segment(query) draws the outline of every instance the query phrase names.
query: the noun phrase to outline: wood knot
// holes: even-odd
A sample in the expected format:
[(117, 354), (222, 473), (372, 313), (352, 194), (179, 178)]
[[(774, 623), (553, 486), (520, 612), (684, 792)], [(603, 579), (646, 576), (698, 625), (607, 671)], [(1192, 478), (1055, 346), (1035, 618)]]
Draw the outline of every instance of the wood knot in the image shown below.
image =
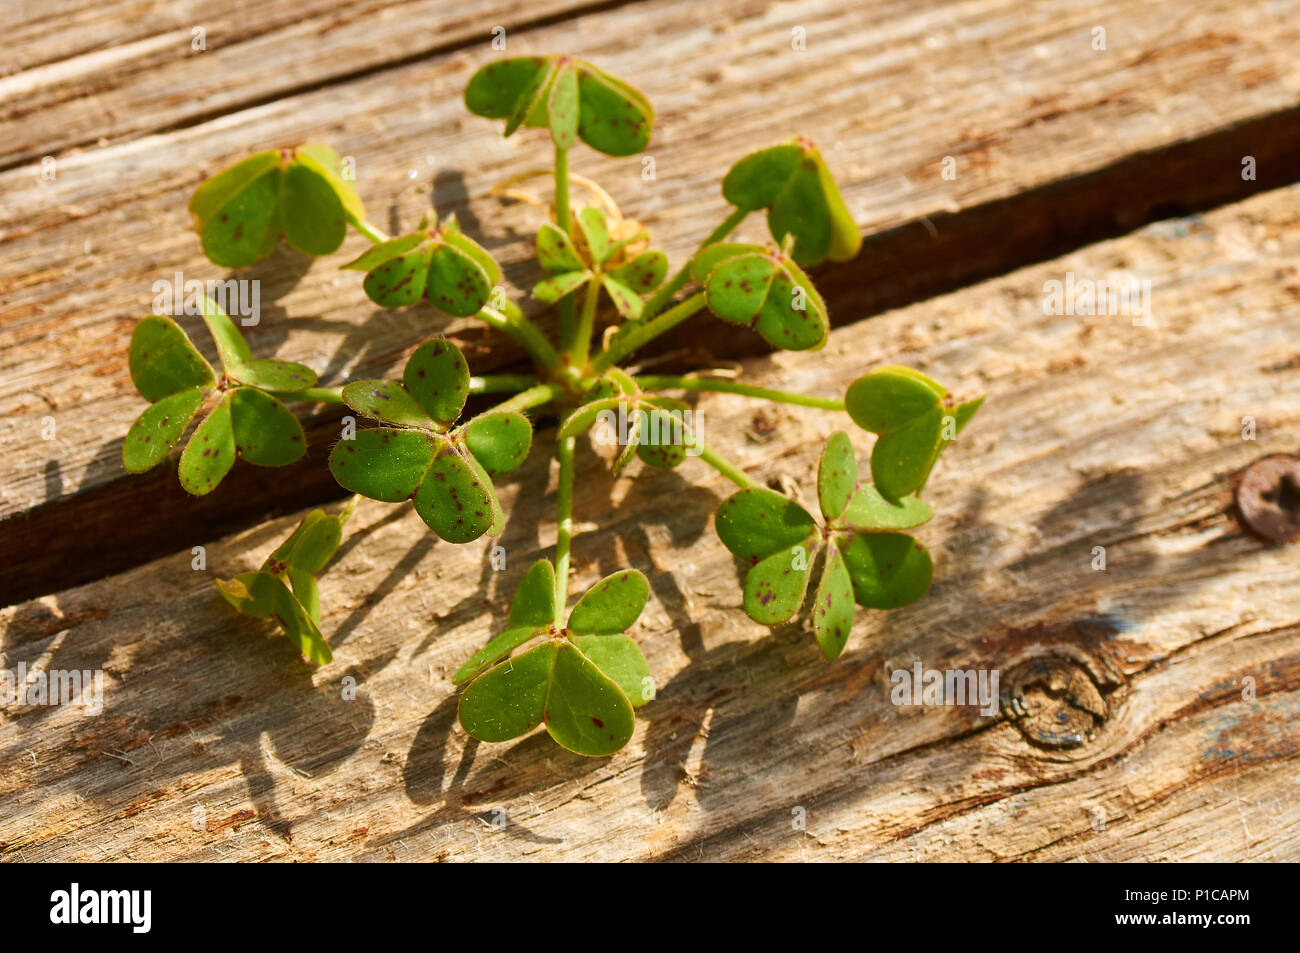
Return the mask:
[(1088, 670), (1077, 661), (1057, 656), (1044, 656), (1030, 659), (1018, 665), (1008, 673), (1002, 695), (1003, 713), (1032, 745), (1053, 750), (1079, 748), (1090, 740), (1108, 716), (1108, 708), (1100, 689)]
[(1300, 459), (1291, 456), (1273, 455), (1260, 459), (1246, 470), (1237, 489), (1236, 502), (1242, 519), (1249, 529), (1266, 540), (1277, 543), (1291, 542), (1300, 536)]

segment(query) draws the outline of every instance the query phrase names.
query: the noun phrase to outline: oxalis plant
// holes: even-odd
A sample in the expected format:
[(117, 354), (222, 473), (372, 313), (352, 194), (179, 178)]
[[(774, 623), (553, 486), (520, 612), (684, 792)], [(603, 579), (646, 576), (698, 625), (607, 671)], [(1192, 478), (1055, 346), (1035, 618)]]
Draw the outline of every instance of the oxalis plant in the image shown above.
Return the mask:
[[(829, 328), (826, 306), (804, 268), (854, 257), (862, 241), (820, 153), (808, 139), (794, 138), (743, 157), (722, 179), (722, 194), (733, 209), (670, 279), (668, 260), (600, 189), (569, 172), (569, 156), (580, 142), (609, 156), (630, 156), (646, 148), (655, 118), (647, 98), (633, 86), (579, 58), (548, 56), (500, 59), (478, 70), (464, 94), (470, 112), (503, 123), (506, 137), (525, 126), (547, 129), (554, 148), (554, 202), (535, 239), (541, 277), (531, 295), (556, 311), (554, 339), (506, 296), (497, 262), (451, 218), (426, 217), (412, 233), (391, 238), (366, 221), (363, 205), (332, 149), (317, 144), (255, 153), (200, 184), (189, 205), (205, 255), (217, 265), (241, 269), (271, 255), (282, 239), (297, 252), (320, 257), (338, 252), (350, 227), (374, 245), (342, 268), (364, 272), (363, 291), (381, 307), (406, 307), (425, 301), (449, 315), (476, 318), (517, 340), (531, 358), (534, 373), (473, 376), (455, 344), (435, 338), (414, 349), (399, 378), (322, 386), (303, 364), (253, 358), (236, 325), (211, 299), (202, 299), (203, 321), (214, 339), (221, 368), (212, 367), (171, 317), (149, 316), (136, 325), (130, 348), (130, 376), (149, 405), (129, 430), (122, 450), (126, 470), (139, 473), (158, 465), (183, 441), (177, 472), (183, 489), (198, 496), (214, 491), (236, 460), (271, 467), (293, 464), (306, 451), (303, 430), (286, 403), (340, 402), (374, 423), (340, 438), (328, 457), (332, 475), (353, 497), (336, 516), (314, 509), (258, 569), (217, 583), (222, 596), (239, 612), (276, 623), (310, 662), (329, 664), (316, 577), (338, 549), (347, 519), (360, 497), (413, 507), (434, 534), (457, 545), (502, 531), (504, 518), (492, 480), (519, 467), (532, 448), (532, 414), (560, 419), (552, 450), (558, 465), (555, 562), (542, 558), (527, 571), (513, 599), (506, 626), (457, 671), (460, 722), (469, 734), (488, 743), (513, 739), (542, 726), (563, 748), (594, 757), (618, 751), (634, 733), (634, 709), (652, 700), (655, 684), (638, 644), (626, 634), (646, 606), (648, 580), (630, 568), (601, 579), (568, 610), (576, 443), (604, 416), (628, 424), (612, 469), (620, 473), (634, 456), (653, 468), (674, 468), (693, 456), (738, 486), (715, 513), (718, 536), (743, 567), (743, 606), (751, 618), (770, 627), (803, 615), (826, 660), (843, 652), (858, 606), (887, 611), (921, 598), (932, 580), (932, 558), (910, 533), (933, 516), (920, 495), (940, 453), (968, 422), (980, 400), (960, 402), (941, 384), (910, 368), (885, 365), (852, 382), (841, 399), (755, 387), (707, 370), (683, 376), (644, 375), (625, 365), (638, 350), (702, 310), (758, 334), (775, 349), (814, 350), (826, 344)], [(816, 516), (798, 502), (759, 484), (694, 434), (680, 394), (705, 390), (839, 412), (876, 437), (865, 479), (847, 433), (835, 431), (820, 457)], [(771, 245), (726, 241), (748, 214), (765, 212)], [(470, 394), (509, 394), (490, 410), (464, 418)], [(571, 206), (574, 182), (598, 196), (593, 205)]]

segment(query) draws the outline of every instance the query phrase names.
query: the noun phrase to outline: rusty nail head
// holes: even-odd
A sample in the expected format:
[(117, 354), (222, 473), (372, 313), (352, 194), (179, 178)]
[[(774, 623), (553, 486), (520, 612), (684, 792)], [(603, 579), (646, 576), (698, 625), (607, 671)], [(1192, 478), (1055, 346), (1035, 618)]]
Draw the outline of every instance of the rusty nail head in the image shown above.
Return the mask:
[(1236, 500), (1241, 516), (1249, 528), (1264, 539), (1279, 543), (1288, 542), (1300, 537), (1300, 458), (1282, 455), (1273, 455), (1261, 459), (1247, 468), (1237, 489)]

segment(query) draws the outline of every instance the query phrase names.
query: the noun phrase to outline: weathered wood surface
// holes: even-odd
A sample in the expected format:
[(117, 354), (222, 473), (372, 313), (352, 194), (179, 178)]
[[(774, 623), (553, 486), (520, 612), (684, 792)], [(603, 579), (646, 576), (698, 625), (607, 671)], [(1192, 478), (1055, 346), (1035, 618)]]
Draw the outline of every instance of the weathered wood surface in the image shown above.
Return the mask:
[[(711, 512), (730, 486), (700, 464), (611, 483), (594, 453), (581, 454), (574, 593), (614, 567), (637, 566), (651, 577), (652, 601), (635, 631), (661, 686), (628, 748), (609, 759), (578, 759), (538, 735), (507, 745), (472, 744), (457, 726), (450, 672), (499, 625), (519, 574), (553, 542), (552, 495), (532, 490), (547, 472), (538, 455), (506, 489), (508, 571), (491, 571), (485, 542), (458, 548), (435, 542), (412, 512), (370, 503), (357, 510), (356, 534), (321, 580), (335, 662), (313, 671), (280, 638), (224, 609), (210, 580), (254, 566), (297, 517), (213, 541), (202, 573), (185, 551), (111, 578), (2, 610), (5, 659), (107, 671), (104, 714), (86, 719), (70, 709), (7, 713), (0, 725), (0, 851), (8, 858), (453, 859), (1299, 859), (1300, 593), (1295, 548), (1267, 546), (1241, 529), (1232, 511), (1233, 484), (1243, 468), (1265, 454), (1295, 451), (1300, 416), (1299, 187), (1126, 236), (835, 332), (826, 352), (751, 360), (746, 368), (757, 382), (829, 394), (874, 365), (902, 360), (989, 401), (942, 461), (928, 490), (939, 516), (919, 534), (936, 556), (936, 584), (923, 602), (889, 615), (861, 611), (848, 652), (830, 666), (794, 627), (770, 633), (743, 618), (735, 566), (711, 531)], [(745, 399), (705, 395), (698, 404), (708, 440), (760, 479), (791, 481), (806, 496), (821, 440), (844, 419), (795, 408), (762, 411)], [(970, 708), (895, 708), (888, 674), (918, 661), (930, 668), (995, 668), (1033, 716), (982, 718)], [(1044, 314), (1043, 283), (1071, 272), (1087, 281), (1129, 276), (1151, 280), (1151, 326), (1135, 327), (1129, 317)], [(1041, 726), (1058, 713), (1080, 732), (1077, 747), (1054, 747)], [(1053, 694), (1027, 673), (1049, 662), (1076, 691)], [(356, 701), (340, 698), (345, 675), (361, 682)], [(1106, 547), (1105, 571), (1092, 569), (1095, 546)], [(794, 809), (806, 811), (806, 831), (793, 829)], [(1245, 417), (1255, 421), (1256, 440), (1242, 439)]]
[[(359, 186), (381, 226), (411, 226), (433, 195), (442, 212), (455, 211), (502, 258), (512, 288), (528, 287), (537, 275), (524, 262), (537, 217), (525, 206), (502, 209), (486, 195), (490, 184), (538, 163), (540, 132), (502, 141), (493, 125), (466, 115), (459, 96), (471, 71), (491, 56), (490, 27), (502, 21), (512, 53), (565, 48), (594, 58), (646, 88), (658, 108), (654, 181), (642, 180), (640, 161), (576, 155), (575, 168), (597, 176), (678, 261), (724, 213), (716, 183), (730, 162), (755, 146), (800, 130), (822, 142), (862, 228), (874, 236), (860, 261), (824, 274), (834, 314), (842, 322), (1136, 223), (1168, 205), (1195, 207), (1293, 177), (1299, 159), (1300, 35), (1295, 3), (1114, 3), (1064, 8), (1058, 3), (765, 2), (726, 0), (702, 15), (691, 0), (655, 0), (565, 18), (560, 6), (534, 7), (520, 29), (521, 4), (469, 5), (427, 16), (419, 4), (302, 5), (292, 24), (271, 4), (181, 7), (143, 28), (134, 4), (59, 8), (51, 22), (71, 37), (62, 55), (37, 8), (21, 19), (19, 37), (37, 51), (15, 61), (23, 70), (0, 79), (0, 139), (19, 151), (0, 177), (0, 443), (0, 560), (10, 590), (24, 597), (50, 588), (40, 582), (59, 569), (81, 580), (160, 554), (164, 526), (179, 547), (334, 492), (315, 458), (276, 479), (237, 467), (226, 502), (188, 501), (164, 472), (127, 480), (119, 469), (120, 438), (142, 406), (123, 370), (130, 328), (149, 307), (152, 282), (171, 276), (219, 278), (186, 228), (185, 199), (200, 179), (241, 154), (272, 143), (324, 138), (357, 159)], [(377, 313), (353, 276), (287, 254), (244, 273), (263, 282), (263, 324), (250, 335), (256, 353), (302, 359), (327, 376), (386, 374), (428, 334), (445, 330), (467, 345), (480, 370), (518, 357), (498, 339), (423, 309)], [(71, 521), (104, 541), (97, 556), (75, 558), (62, 544)], [(209, 51), (190, 56), (186, 27), (210, 17)], [(727, 358), (737, 346), (702, 323), (692, 337)], [(1259, 180), (1242, 181), (1244, 152), (1259, 157)], [(40, 180), (38, 155), (55, 156), (56, 179)], [(1093, 27), (1107, 29), (1107, 50), (1093, 50)], [(806, 29), (807, 50), (791, 49), (793, 29)], [(948, 155), (956, 158), (956, 179), (941, 176)], [(318, 438), (333, 427), (328, 417), (315, 425)]]

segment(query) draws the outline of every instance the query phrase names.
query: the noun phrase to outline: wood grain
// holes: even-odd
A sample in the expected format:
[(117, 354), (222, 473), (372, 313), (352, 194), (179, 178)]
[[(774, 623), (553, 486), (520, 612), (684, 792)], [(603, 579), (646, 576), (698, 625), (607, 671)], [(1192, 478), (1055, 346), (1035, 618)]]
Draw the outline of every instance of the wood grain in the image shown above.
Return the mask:
[[(798, 626), (768, 632), (743, 618), (734, 564), (712, 533), (710, 514), (730, 486), (700, 465), (611, 482), (597, 454), (581, 453), (573, 592), (625, 564), (647, 572), (652, 603), (634, 631), (661, 686), (628, 748), (609, 759), (581, 760), (536, 735), (504, 746), (472, 743), (456, 725), (450, 672), (501, 623), (513, 584), (554, 539), (540, 453), (507, 488), (506, 572), (490, 570), (486, 542), (455, 548), (434, 541), (411, 511), (369, 503), (321, 585), (335, 663), (313, 671), (280, 638), (224, 609), (210, 579), (254, 566), (296, 517), (211, 542), (206, 571), (193, 571), (189, 552), (0, 611), (6, 662), (106, 670), (105, 710), (97, 718), (48, 707), (4, 714), (0, 726), (0, 853), (19, 859), (818, 859), (1300, 859), (1296, 719), (1300, 714), (1300, 601), (1293, 548), (1267, 546), (1241, 529), (1231, 506), (1236, 476), (1258, 456), (1295, 451), (1300, 402), (1296, 259), (1300, 251), (1300, 190), (1292, 187), (1198, 217), (1176, 220), (835, 332), (826, 352), (748, 361), (755, 382), (829, 394), (874, 365), (901, 360), (949, 382), (961, 395), (989, 394), (984, 409), (944, 458), (928, 490), (939, 516), (920, 533), (937, 560), (936, 583), (924, 601), (889, 615), (861, 611), (846, 656), (828, 666)], [(698, 402), (706, 438), (760, 479), (790, 482), (805, 496), (822, 439), (844, 419), (793, 408), (766, 410), (739, 397), (705, 396)], [(919, 662), (930, 668), (994, 669), (1031, 715), (890, 704), (890, 672)], [(1120, 315), (1075, 316), (1044, 313), (1046, 281), (1149, 279), (1151, 325)], [(1050, 742), (1033, 726), (1056, 715), (1084, 727), (1074, 746)], [(1077, 687), (1075, 695), (1048, 692), (1033, 672), (1048, 665)], [(340, 697), (346, 675), (361, 683), (355, 701)], [(1106, 569), (1094, 570), (1095, 546), (1105, 547)], [(853, 433), (863, 458), (870, 438)]]

